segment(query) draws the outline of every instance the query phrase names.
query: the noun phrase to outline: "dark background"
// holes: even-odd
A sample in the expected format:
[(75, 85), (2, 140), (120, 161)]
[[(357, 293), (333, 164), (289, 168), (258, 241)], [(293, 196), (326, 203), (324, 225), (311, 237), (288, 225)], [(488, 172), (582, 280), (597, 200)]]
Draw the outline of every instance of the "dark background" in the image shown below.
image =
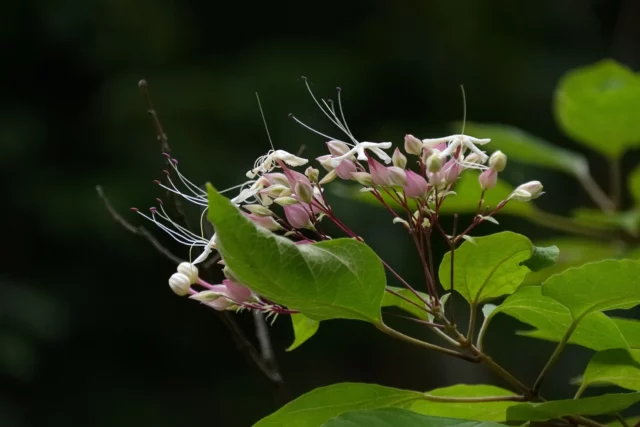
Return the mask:
[[(304, 145), (307, 158), (323, 153), (325, 142), (286, 117), (291, 112), (316, 128), (332, 130), (306, 93), (300, 76), (308, 76), (318, 96), (333, 97), (336, 86), (342, 86), (350, 128), (363, 140), (401, 142), (405, 132), (426, 138), (450, 133), (450, 123), (462, 119), (461, 83), (465, 84), (469, 120), (513, 124), (590, 157), (597, 180), (606, 180), (601, 159), (563, 136), (554, 123), (551, 107), (555, 83), (566, 70), (612, 56), (636, 70), (640, 65), (640, 2), (629, 1), (343, 1), (301, 2), (127, 1), (32, 0), (3, 3), (0, 19), (1, 66), (0, 128), (3, 218), (0, 281), (0, 426), (247, 426), (283, 404), (273, 386), (238, 352), (228, 331), (212, 311), (172, 294), (166, 282), (175, 267), (147, 243), (114, 223), (96, 194), (95, 185), (102, 184), (115, 207), (137, 226), (141, 219), (128, 211), (129, 206), (148, 207), (162, 194), (150, 181), (162, 176), (163, 159), (136, 83), (146, 77), (175, 155), (188, 176), (198, 183), (211, 181), (220, 188), (238, 183), (255, 158), (269, 148), (253, 92), (259, 91), (272, 136), (278, 147), (294, 152)], [(292, 338), (288, 319), (282, 316), (271, 329), (278, 360), (291, 396), (337, 381), (363, 381), (424, 390), (457, 382), (494, 382), (494, 378), (480, 367), (449, 360), (389, 339), (362, 322), (326, 321), (315, 338), (293, 353), (284, 353)], [(410, 278), (419, 278), (409, 244), (383, 213), (336, 198), (335, 207), (389, 261)], [(516, 324), (500, 317), (487, 337), (487, 349), (529, 383), (554, 346), (512, 335)], [(547, 192), (539, 205), (559, 214), (589, 202), (583, 191), (564, 176), (516, 166), (506, 176), (514, 183), (541, 178)], [(572, 349), (564, 357), (550, 396), (566, 396), (574, 390), (565, 380), (581, 372), (588, 353)], [(550, 236), (549, 232), (513, 218), (500, 224), (536, 239)], [(176, 246), (158, 230), (152, 231), (176, 253), (187, 258), (186, 248)], [(237, 320), (252, 336), (252, 316), (243, 313)]]

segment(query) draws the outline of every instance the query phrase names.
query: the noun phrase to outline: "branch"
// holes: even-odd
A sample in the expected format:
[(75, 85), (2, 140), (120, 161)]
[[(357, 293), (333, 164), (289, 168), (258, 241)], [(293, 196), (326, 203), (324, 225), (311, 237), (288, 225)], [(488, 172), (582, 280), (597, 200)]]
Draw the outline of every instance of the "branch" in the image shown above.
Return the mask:
[(147, 229), (142, 226), (136, 227), (124, 219), (113, 207), (109, 200), (106, 196), (102, 187), (99, 184), (96, 188), (98, 195), (102, 200), (107, 210), (110, 214), (115, 222), (119, 224), (128, 231), (144, 238), (159, 252), (167, 258), (176, 264), (182, 263), (181, 259), (172, 253), (159, 242)]
[(555, 350), (542, 370), (539, 375), (532, 389), (533, 394), (537, 395), (539, 391), (545, 376), (551, 368), (559, 358), (561, 354), (573, 333), (577, 326), (579, 322), (574, 321), (569, 328), (561, 340), (558, 344)]

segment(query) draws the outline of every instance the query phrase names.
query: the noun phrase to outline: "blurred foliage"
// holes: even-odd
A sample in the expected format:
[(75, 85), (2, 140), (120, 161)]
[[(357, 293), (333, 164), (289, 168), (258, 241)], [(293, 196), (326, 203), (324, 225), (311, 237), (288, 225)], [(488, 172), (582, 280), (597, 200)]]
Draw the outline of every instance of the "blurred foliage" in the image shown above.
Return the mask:
[[(0, 426), (171, 426), (248, 425), (282, 405), (269, 383), (240, 356), (225, 326), (210, 312), (172, 295), (165, 282), (174, 267), (143, 241), (114, 223), (95, 194), (95, 184), (102, 184), (115, 207), (137, 225), (137, 218), (125, 214), (130, 205), (149, 206), (160, 195), (150, 180), (161, 175), (162, 158), (136, 85), (139, 79), (146, 78), (174, 151), (186, 173), (197, 182), (212, 181), (220, 188), (236, 183), (253, 159), (269, 147), (253, 94), (259, 91), (271, 133), (277, 144), (292, 151), (303, 147), (310, 158), (323, 152), (323, 141), (286, 118), (290, 112), (320, 131), (331, 132), (302, 87), (301, 74), (310, 78), (317, 93), (328, 94), (341, 85), (350, 127), (365, 139), (400, 141), (405, 133), (428, 136), (445, 134), (448, 124), (462, 118), (458, 84), (465, 83), (470, 122), (508, 123), (588, 159), (596, 182), (607, 182), (606, 165), (582, 145), (561, 135), (553, 121), (552, 101), (555, 84), (565, 71), (612, 56), (632, 69), (640, 67), (637, 1), (511, 2), (504, 0), (438, 2), (331, 1), (316, 5), (294, 2), (157, 2), (34, 0), (5, 4), (0, 19), (0, 38), (7, 60), (2, 72), (0, 128), (7, 222), (0, 287), (0, 376)], [(272, 329), (277, 356), (292, 396), (337, 381), (365, 381), (406, 388), (431, 389), (462, 379), (466, 382), (492, 381), (490, 375), (458, 362), (389, 342), (366, 325), (326, 322), (313, 340), (291, 354), (283, 352), (291, 341), (290, 322), (278, 321)], [(416, 277), (409, 242), (394, 234), (383, 213), (370, 213), (336, 199), (336, 210), (359, 234), (375, 228), (367, 240), (407, 278)], [(540, 178), (548, 192), (538, 205), (553, 214), (566, 214), (578, 206), (593, 206), (578, 184), (556, 173), (522, 165), (504, 176), (510, 183)], [(511, 342), (523, 350), (517, 365), (537, 367), (545, 360), (548, 348), (516, 336)], [(523, 232), (535, 241), (550, 238), (552, 232), (506, 216), (499, 227)], [(488, 338), (486, 346), (512, 370), (511, 356), (500, 352), (499, 340)], [(568, 373), (580, 373), (572, 365), (589, 359), (586, 351), (569, 353)], [(496, 318), (494, 334), (512, 333), (514, 324)], [(240, 323), (251, 334), (253, 321), (245, 315)], [(627, 169), (638, 160), (633, 152), (622, 165)], [(418, 362), (438, 369), (413, 370)], [(570, 386), (557, 383), (558, 395)], [(177, 254), (180, 249), (164, 240)]]

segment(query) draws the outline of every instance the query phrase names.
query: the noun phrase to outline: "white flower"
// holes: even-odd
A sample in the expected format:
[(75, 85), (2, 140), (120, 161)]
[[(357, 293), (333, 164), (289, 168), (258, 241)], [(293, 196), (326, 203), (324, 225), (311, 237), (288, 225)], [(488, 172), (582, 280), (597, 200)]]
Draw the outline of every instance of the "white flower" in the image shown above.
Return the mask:
[[(485, 145), (491, 141), (489, 138), (481, 139), (462, 134), (457, 134), (440, 138), (426, 139), (423, 140), (423, 146), (430, 149), (442, 143), (447, 143), (447, 147), (442, 151), (441, 155), (443, 159), (449, 156), (454, 157), (456, 162), (467, 168), (482, 169), (488, 168), (482, 164), (486, 162), (489, 157), (487, 156), (485, 152), (481, 151), (476, 145)], [(464, 160), (460, 160), (465, 153), (466, 149), (477, 155), (479, 163), (473, 162), (465, 162)], [(456, 158), (456, 151), (461, 148), (460, 155)]]
[(255, 178), (257, 175), (270, 172), (277, 166), (277, 160), (281, 160), (288, 165), (294, 167), (301, 166), (307, 163), (308, 160), (294, 155), (283, 150), (270, 150), (267, 154), (259, 157), (254, 163), (254, 168), (246, 173), (246, 176), (251, 179)]
[(367, 157), (365, 153), (365, 149), (368, 149), (387, 164), (391, 163), (391, 157), (381, 149), (387, 149), (391, 148), (392, 144), (391, 142), (374, 143), (375, 142), (357, 142), (350, 150), (341, 156), (331, 158), (331, 164), (333, 167), (337, 167), (341, 161), (355, 155), (358, 160), (366, 161)]
[(522, 202), (527, 202), (537, 198), (544, 193), (542, 191), (544, 186), (538, 181), (531, 181), (517, 187), (510, 195), (507, 200), (514, 200)]

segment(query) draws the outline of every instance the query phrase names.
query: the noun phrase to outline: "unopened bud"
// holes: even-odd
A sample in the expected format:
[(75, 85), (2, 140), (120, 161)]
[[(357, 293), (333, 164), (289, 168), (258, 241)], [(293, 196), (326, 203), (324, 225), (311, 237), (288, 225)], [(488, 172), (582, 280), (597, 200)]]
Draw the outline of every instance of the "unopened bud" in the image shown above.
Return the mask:
[(331, 169), (320, 181), (319, 183), (320, 185), (324, 185), (329, 183), (336, 179), (337, 175), (335, 169)]
[(316, 158), (316, 159), (321, 165), (325, 170), (330, 171), (334, 169), (334, 167), (331, 160), (332, 160), (333, 156), (329, 155), (325, 155), (321, 156)]
[(313, 228), (309, 214), (301, 204), (292, 205), (284, 207), (285, 216), (288, 222), (292, 227), (297, 229), (308, 228)]
[(473, 152), (464, 158), (464, 162), (466, 163), (477, 164), (481, 164), (483, 159), (476, 153), (473, 153)]
[(198, 277), (198, 268), (191, 263), (187, 262), (181, 262), (177, 268), (177, 272), (182, 274), (186, 276), (189, 280), (191, 284), (197, 283)]
[(407, 169), (406, 174), (406, 179), (407, 183), (403, 188), (407, 197), (412, 198), (421, 197), (425, 195), (428, 189), (428, 184), (425, 178), (413, 171)]
[(292, 197), (286, 196), (288, 197), (282, 197), (276, 198), (275, 197), (274, 202), (281, 206), (288, 206), (293, 205), (299, 203), (299, 201)]
[(190, 290), (191, 282), (188, 276), (182, 273), (174, 273), (169, 280), (169, 285), (174, 293), (180, 296), (184, 296), (188, 294)]
[(517, 201), (526, 202), (538, 198), (542, 193), (543, 188), (542, 184), (538, 181), (531, 181), (521, 185), (514, 190), (508, 199), (510, 200), (512, 199)]
[(300, 201), (307, 203), (312, 203), (314, 193), (313, 188), (310, 183), (302, 181), (297, 181), (294, 190), (295, 194)]
[(507, 164), (507, 156), (499, 150), (491, 155), (489, 159), (489, 164), (490, 168), (498, 172), (502, 172), (505, 168)]
[(270, 216), (261, 216), (253, 214), (245, 214), (249, 219), (257, 225), (266, 229), (270, 231), (276, 231), (282, 228), (278, 222), (274, 220), (274, 218)]
[(351, 178), (351, 173), (356, 172), (357, 168), (354, 162), (348, 159), (344, 159), (339, 163), (335, 169), (336, 175), (342, 179), (347, 180)]
[(412, 135), (406, 134), (404, 140), (404, 146), (405, 150), (408, 154), (419, 155), (421, 154), (423, 145), (422, 141)]
[(397, 224), (398, 223), (402, 224), (405, 228), (410, 229), (410, 227), (409, 223), (405, 220), (399, 217), (396, 217), (392, 220), (393, 224)]
[(366, 172), (352, 172), (351, 175), (352, 179), (365, 186), (370, 186), (374, 183), (373, 182), (371, 174), (370, 174)]
[(251, 213), (260, 216), (269, 216), (273, 215), (273, 212), (272, 212), (267, 208), (261, 205), (255, 204), (251, 204), (249, 205), (242, 205), (244, 206), (242, 207)]
[(305, 175), (309, 178), (310, 181), (314, 183), (318, 181), (319, 175), (319, 170), (312, 167), (308, 167), (305, 171)]
[(435, 173), (440, 171), (442, 167), (442, 162), (441, 153), (437, 151), (434, 151), (434, 153), (430, 155), (427, 159), (426, 163), (428, 172)]
[(482, 172), (479, 176), (479, 182), (482, 190), (485, 191), (495, 187), (497, 182), (498, 172), (493, 169), (489, 169)]
[(289, 190), (287, 182), (287, 186), (281, 185), (280, 184), (272, 185), (260, 191), (261, 196), (262, 195), (266, 195), (270, 197), (275, 198), (281, 196), (283, 191), (285, 190)]
[(405, 169), (407, 164), (407, 160), (406, 156), (403, 155), (397, 147), (396, 148), (392, 156), (392, 159), (393, 165), (402, 169)]
[(407, 183), (407, 179), (405, 170), (399, 167), (395, 166), (386, 167), (389, 173), (389, 183), (394, 186), (405, 186)]
[(343, 155), (347, 153), (350, 149), (348, 145), (341, 141), (333, 140), (326, 143), (330, 152), (333, 156), (338, 157)]
[(270, 173), (263, 175), (268, 181), (270, 184), (275, 185), (289, 186), (289, 181), (286, 175), (282, 173), (277, 172), (275, 173)]

